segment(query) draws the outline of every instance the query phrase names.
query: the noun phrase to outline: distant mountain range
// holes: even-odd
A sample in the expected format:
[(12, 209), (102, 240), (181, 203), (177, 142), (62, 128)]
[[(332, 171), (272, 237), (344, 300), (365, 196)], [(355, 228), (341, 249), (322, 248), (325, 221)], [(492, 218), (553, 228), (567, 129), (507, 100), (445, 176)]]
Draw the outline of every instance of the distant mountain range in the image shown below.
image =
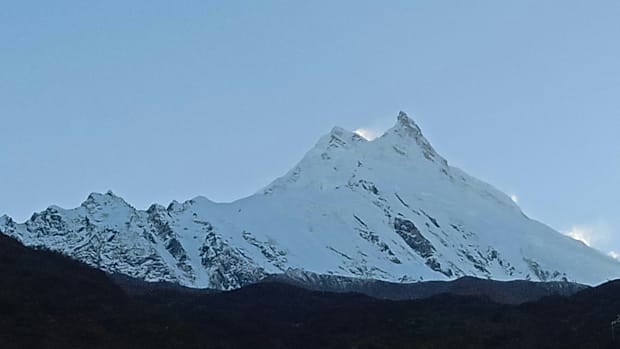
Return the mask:
[(268, 278), (292, 276), (311, 285), (322, 280), (368, 279), (402, 283), (435, 280), (451, 280), (466, 276), (499, 280), (571, 281), (592, 285), (620, 276), (619, 262), (526, 216), (506, 194), (452, 166), (436, 152), (419, 128), (405, 113), (401, 112), (394, 127), (372, 142), (342, 128), (335, 128), (321, 139), (291, 171), (254, 195), (231, 203), (215, 203), (201, 196), (182, 203), (174, 202), (167, 206), (153, 205), (144, 211), (136, 209), (113, 193), (91, 194), (78, 208), (68, 209), (52, 206), (19, 225), (7, 216), (0, 217), (0, 232), (16, 238), (27, 246), (42, 247), (58, 252), (110, 273), (118, 273), (148, 281), (166, 281), (190, 287), (230, 290)]

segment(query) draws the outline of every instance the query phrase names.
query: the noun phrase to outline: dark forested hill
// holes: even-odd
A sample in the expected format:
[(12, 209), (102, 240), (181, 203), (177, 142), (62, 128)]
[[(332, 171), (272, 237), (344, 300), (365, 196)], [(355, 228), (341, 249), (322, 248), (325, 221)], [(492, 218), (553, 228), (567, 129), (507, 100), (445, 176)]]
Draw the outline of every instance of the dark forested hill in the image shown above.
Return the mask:
[[(355, 293), (334, 293), (308, 290), (279, 282), (264, 282), (229, 292), (202, 291), (165, 284), (146, 284), (128, 279), (114, 281), (106, 274), (54, 253), (26, 248), (14, 240), (0, 235), (0, 348), (7, 348), (589, 348), (615, 348), (611, 335), (610, 323), (620, 311), (620, 282), (616, 281), (582, 291), (570, 297), (554, 296), (518, 305), (498, 304), (486, 296), (442, 294), (419, 300), (382, 300)], [(527, 284), (519, 284), (520, 288), (528, 288)]]

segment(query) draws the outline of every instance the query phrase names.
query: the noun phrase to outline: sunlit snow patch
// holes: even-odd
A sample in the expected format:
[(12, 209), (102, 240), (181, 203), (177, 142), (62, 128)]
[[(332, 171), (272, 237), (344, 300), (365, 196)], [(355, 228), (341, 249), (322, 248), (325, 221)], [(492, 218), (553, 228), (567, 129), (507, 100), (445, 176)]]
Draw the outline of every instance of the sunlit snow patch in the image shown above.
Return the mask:
[(360, 128), (354, 131), (357, 135), (358, 135), (367, 140), (372, 140), (378, 137), (378, 132), (375, 131), (370, 129), (362, 128)]
[(568, 235), (574, 239), (582, 242), (588, 246), (591, 246), (592, 235), (592, 231), (593, 230), (582, 227), (576, 226), (569, 231), (564, 234)]

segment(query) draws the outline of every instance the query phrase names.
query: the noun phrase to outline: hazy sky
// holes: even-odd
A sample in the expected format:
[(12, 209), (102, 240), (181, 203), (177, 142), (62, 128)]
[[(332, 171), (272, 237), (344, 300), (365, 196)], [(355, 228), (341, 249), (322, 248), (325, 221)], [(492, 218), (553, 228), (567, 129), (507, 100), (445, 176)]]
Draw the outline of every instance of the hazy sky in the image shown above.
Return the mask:
[(67, 208), (79, 205), (90, 192), (112, 190), (139, 208), (203, 195), (217, 201), (229, 201), (251, 194), (291, 168), (320, 137), (336, 125), (352, 130), (363, 127), (378, 132), (391, 126), (401, 108), (413, 116), (437, 150), (453, 164), (515, 196), (526, 213), (564, 232), (575, 229), (604, 251), (620, 251), (620, 1), (434, 1), (75, 1), (5, 1), (0, 11), (0, 214), (7, 213), (20, 221), (53, 203)]

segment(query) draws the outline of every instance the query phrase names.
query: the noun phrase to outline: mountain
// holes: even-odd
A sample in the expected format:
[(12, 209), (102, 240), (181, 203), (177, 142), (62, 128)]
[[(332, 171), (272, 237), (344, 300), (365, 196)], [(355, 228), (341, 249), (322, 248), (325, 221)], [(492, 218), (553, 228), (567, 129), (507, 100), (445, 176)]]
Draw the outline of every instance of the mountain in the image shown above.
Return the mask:
[(487, 297), (494, 302), (502, 304), (520, 304), (535, 301), (550, 295), (570, 296), (589, 287), (584, 285), (575, 283), (560, 281), (537, 282), (522, 280), (500, 281), (470, 277), (463, 277), (450, 281), (430, 281), (410, 283), (395, 283), (369, 279), (350, 278), (338, 276), (288, 272), (283, 274), (273, 275), (266, 278), (260, 282), (277, 282), (311, 290), (338, 293), (358, 293), (367, 295), (374, 298), (390, 300), (404, 300), (423, 299), (442, 294), (448, 294), (466, 296), (482, 296)]
[(254, 195), (231, 203), (215, 203), (201, 196), (182, 203), (174, 202), (167, 206), (153, 205), (146, 210), (138, 210), (113, 193), (91, 194), (81, 206), (70, 210), (52, 206), (20, 224), (5, 216), (0, 218), (0, 232), (14, 237), (29, 246), (43, 246), (104, 270), (150, 281), (167, 281), (198, 288), (234, 289), (277, 274), (289, 273), (349, 277), (407, 283), (426, 280), (448, 280), (466, 276), (504, 280), (520, 279), (545, 281), (566, 280), (589, 284), (597, 284), (620, 275), (620, 263), (525, 216), (516, 204), (504, 193), (448, 164), (434, 149), (414, 122), (401, 111), (394, 127), (375, 140), (369, 141), (352, 132), (337, 127), (322, 138), (291, 171)]
[[(187, 288), (172, 284), (146, 282), (122, 277), (122, 288), (111, 280), (118, 278), (51, 251), (28, 249), (12, 238), (0, 235), (0, 345), (2, 349), (111, 348), (341, 348), (619, 348), (620, 342), (612, 338), (609, 325), (620, 307), (620, 282), (615, 281), (568, 296), (549, 296), (518, 305), (502, 304), (491, 299), (499, 294), (520, 296), (540, 290), (538, 283), (520, 281), (516, 283), (466, 278), (448, 282), (420, 282), (411, 287), (449, 290), (425, 299), (399, 301), (381, 300), (354, 293), (337, 293), (313, 291), (277, 282), (267, 281), (224, 292)], [(469, 288), (479, 296), (456, 295)]]

